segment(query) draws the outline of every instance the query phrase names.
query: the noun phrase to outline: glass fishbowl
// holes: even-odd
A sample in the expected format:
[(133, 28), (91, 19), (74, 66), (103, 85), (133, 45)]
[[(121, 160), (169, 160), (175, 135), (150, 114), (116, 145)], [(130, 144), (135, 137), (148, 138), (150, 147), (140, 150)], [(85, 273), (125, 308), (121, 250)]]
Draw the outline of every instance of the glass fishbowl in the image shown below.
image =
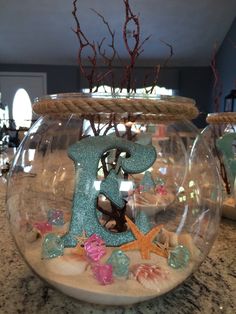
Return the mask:
[(220, 175), (220, 179), (222, 190), (223, 201), (222, 202), (222, 214), (224, 217), (236, 220), (236, 194), (235, 187), (236, 165), (236, 112), (221, 112), (219, 113), (214, 113), (208, 114), (207, 119), (206, 119), (209, 125), (202, 131), (202, 135), (207, 144), (211, 150), (216, 161), (217, 168)]
[[(71, 94), (49, 95), (35, 101), (33, 110), (41, 116), (31, 128), (18, 149), (11, 167), (8, 183), (7, 204), (11, 230), (17, 245), (27, 263), (40, 277), (61, 291), (77, 299), (100, 304), (130, 304), (150, 299), (170, 291), (189, 277), (205, 258), (209, 251), (217, 234), (220, 217), (221, 190), (215, 161), (197, 129), (189, 120), (198, 116), (198, 111), (193, 100), (183, 97), (132, 95), (127, 96), (91, 94)], [(198, 136), (198, 145), (194, 142)], [(203, 187), (208, 182), (208, 188)]]

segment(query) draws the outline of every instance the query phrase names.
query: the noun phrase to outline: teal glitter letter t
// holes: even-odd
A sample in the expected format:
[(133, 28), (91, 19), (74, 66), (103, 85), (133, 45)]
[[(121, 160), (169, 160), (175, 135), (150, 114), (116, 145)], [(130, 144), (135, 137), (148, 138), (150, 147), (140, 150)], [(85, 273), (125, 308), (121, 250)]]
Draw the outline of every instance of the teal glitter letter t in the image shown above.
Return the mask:
[(69, 147), (68, 154), (75, 164), (75, 188), (73, 200), (71, 220), (68, 233), (62, 237), (65, 247), (75, 247), (77, 244), (77, 237), (82, 235), (84, 230), (87, 236), (94, 234), (98, 234), (103, 238), (107, 245), (114, 246), (118, 246), (122, 244), (133, 240), (133, 234), (129, 231), (118, 233), (111, 232), (102, 226), (98, 220), (96, 210), (98, 194), (103, 194), (113, 203), (121, 209), (124, 205), (124, 201), (120, 195), (119, 190), (118, 179), (116, 182), (116, 175), (114, 171), (110, 171), (109, 175), (101, 182), (100, 190), (95, 188), (95, 182), (97, 179), (97, 174), (99, 162), (104, 153), (112, 149), (116, 149), (129, 154), (128, 158), (123, 157), (120, 164), (123, 171), (130, 174), (141, 173), (147, 170), (153, 164), (156, 159), (156, 153), (155, 148), (151, 145), (141, 145), (122, 138), (111, 136), (98, 136), (94, 137), (87, 137)]

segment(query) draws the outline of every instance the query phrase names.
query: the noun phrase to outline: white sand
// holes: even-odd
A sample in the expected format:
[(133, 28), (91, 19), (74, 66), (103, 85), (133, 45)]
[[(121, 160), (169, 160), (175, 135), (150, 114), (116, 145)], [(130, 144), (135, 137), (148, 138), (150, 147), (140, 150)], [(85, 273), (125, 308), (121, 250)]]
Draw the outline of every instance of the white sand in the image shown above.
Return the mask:
[[(167, 278), (165, 279), (160, 278), (156, 290), (148, 289), (142, 286), (139, 282), (134, 279), (119, 279), (115, 276), (112, 284), (104, 286), (99, 284), (92, 274), (90, 267), (86, 267), (84, 261), (77, 261), (73, 260), (69, 271), (67, 262), (66, 265), (65, 272), (61, 263), (64, 263), (62, 258), (59, 257), (51, 260), (45, 260), (41, 259), (41, 241), (37, 241), (32, 247), (25, 252), (25, 256), (28, 263), (39, 276), (58, 289), (68, 295), (81, 300), (93, 303), (115, 305), (122, 305), (130, 304), (150, 299), (163, 294), (171, 290), (184, 281), (191, 273), (194, 267), (194, 263), (191, 261), (187, 267), (181, 270), (175, 270), (168, 266), (165, 258), (152, 254), (150, 260), (142, 260), (138, 251), (130, 251), (125, 253), (131, 258), (131, 266), (138, 263), (144, 263), (159, 265), (163, 270), (167, 272)], [(108, 252), (101, 262), (105, 262), (110, 255), (112, 248), (108, 248)], [(66, 256), (66, 262), (69, 260)], [(77, 262), (78, 268), (75, 266)]]
[(222, 212), (224, 217), (231, 219), (236, 220), (236, 208), (235, 199), (233, 197), (229, 197), (225, 199), (222, 205)]

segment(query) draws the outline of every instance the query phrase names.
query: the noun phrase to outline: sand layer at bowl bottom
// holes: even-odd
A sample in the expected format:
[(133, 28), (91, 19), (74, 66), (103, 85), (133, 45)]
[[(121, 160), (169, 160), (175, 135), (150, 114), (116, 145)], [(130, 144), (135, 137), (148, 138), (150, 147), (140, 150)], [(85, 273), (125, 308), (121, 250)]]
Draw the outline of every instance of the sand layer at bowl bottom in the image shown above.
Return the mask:
[[(43, 279), (59, 290), (68, 295), (77, 299), (93, 303), (115, 305), (123, 305), (135, 303), (150, 299), (163, 294), (171, 290), (181, 283), (190, 275), (193, 270), (194, 262), (191, 260), (187, 267), (179, 270), (176, 270), (168, 266), (167, 259), (152, 253), (150, 260), (142, 260), (139, 251), (132, 251), (126, 252), (130, 259), (130, 268), (137, 263), (142, 263), (158, 265), (166, 275), (166, 278), (160, 278), (153, 287), (153, 282), (150, 282), (151, 288), (146, 288), (130, 275), (128, 279), (114, 277), (113, 283), (108, 285), (100, 285), (93, 275), (91, 268), (86, 261), (82, 258), (71, 257), (71, 250), (66, 249), (64, 256), (46, 260), (41, 258), (41, 241), (38, 241), (25, 251), (25, 257), (28, 263), (37, 274)], [(105, 263), (114, 248), (107, 248), (107, 254), (102, 258), (101, 263)]]

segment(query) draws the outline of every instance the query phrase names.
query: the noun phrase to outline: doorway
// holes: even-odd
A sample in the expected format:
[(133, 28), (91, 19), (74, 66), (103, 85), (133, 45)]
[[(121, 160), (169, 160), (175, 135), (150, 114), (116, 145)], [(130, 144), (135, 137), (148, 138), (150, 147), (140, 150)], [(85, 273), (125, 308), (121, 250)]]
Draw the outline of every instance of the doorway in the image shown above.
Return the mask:
[[(14, 119), (13, 114), (13, 101), (15, 96), (20, 89), (22, 89), (26, 91), (32, 104), (35, 98), (40, 96), (46, 95), (47, 91), (47, 77), (46, 73), (32, 72), (0, 72), (0, 86), (1, 100), (2, 104), (8, 108), (9, 116), (9, 120)], [(18, 104), (22, 107), (22, 111), (24, 111), (24, 104)], [(28, 110), (33, 109), (28, 106)], [(26, 112), (26, 117), (30, 116)]]

